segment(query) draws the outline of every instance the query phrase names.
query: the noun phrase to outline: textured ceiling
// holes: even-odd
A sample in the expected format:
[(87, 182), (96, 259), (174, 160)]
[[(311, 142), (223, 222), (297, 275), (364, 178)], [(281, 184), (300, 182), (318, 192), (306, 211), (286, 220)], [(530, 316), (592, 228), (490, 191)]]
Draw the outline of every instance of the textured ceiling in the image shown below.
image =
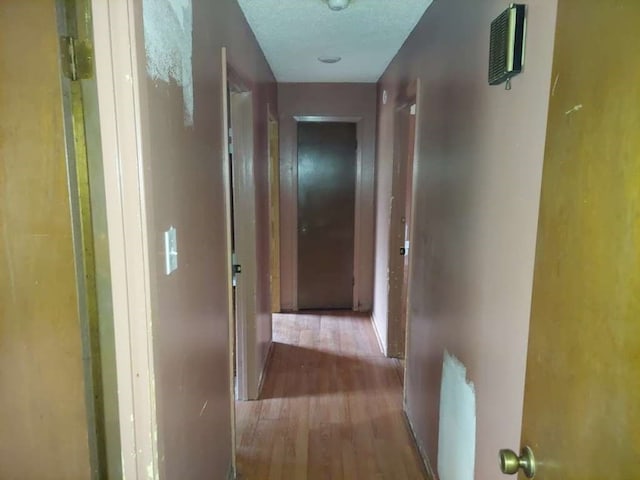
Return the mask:
[[(264, 52), (277, 80), (281, 82), (376, 82), (384, 71), (433, 0), (353, 0), (348, 8), (342, 11), (331, 11), (324, 0), (238, 0), (241, 7)], [(323, 64), (317, 60), (322, 56), (341, 56), (343, 61), (333, 64)]]

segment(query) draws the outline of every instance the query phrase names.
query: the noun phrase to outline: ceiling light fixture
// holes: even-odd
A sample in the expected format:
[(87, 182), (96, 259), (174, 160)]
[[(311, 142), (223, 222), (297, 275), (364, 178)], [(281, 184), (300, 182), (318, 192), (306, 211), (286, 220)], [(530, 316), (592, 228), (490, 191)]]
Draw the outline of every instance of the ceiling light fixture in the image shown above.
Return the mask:
[(350, 2), (350, 0), (327, 0), (328, 5), (331, 10), (336, 11), (340, 11), (345, 9), (349, 6)]
[(321, 62), (327, 64), (334, 64), (339, 62), (343, 59), (342, 58), (338, 56), (321, 56), (317, 59)]

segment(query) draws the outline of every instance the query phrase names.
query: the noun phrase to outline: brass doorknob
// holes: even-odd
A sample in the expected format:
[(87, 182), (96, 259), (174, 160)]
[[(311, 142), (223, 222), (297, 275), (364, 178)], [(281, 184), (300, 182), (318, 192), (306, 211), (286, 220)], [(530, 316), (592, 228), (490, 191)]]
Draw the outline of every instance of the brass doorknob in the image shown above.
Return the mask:
[(530, 447), (526, 446), (522, 448), (521, 455), (519, 456), (511, 450), (507, 449), (502, 449), (499, 453), (501, 473), (512, 475), (516, 474), (521, 469), (527, 478), (534, 478), (536, 471), (535, 457)]

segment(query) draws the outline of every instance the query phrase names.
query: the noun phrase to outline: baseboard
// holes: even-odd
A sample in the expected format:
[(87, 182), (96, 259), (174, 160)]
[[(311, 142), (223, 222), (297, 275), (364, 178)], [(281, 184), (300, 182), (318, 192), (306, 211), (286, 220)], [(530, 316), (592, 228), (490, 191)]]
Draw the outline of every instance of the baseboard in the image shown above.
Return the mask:
[(420, 456), (424, 468), (424, 472), (427, 476), (429, 480), (438, 480), (432, 468), (428, 457), (421, 444), (416, 437), (414, 428), (407, 414), (406, 407), (406, 403), (403, 406), (403, 417), (405, 421), (407, 428), (409, 431)]
[(387, 356), (386, 347), (385, 343), (383, 342), (375, 320), (375, 316), (373, 312), (372, 312), (370, 317), (373, 328), (379, 347), (381, 351), (384, 356)]
[(274, 342), (272, 341), (269, 346), (268, 352), (264, 363), (262, 371), (259, 378), (258, 389), (258, 399), (261, 398), (261, 394), (265, 378), (269, 367), (272, 360), (274, 348)]

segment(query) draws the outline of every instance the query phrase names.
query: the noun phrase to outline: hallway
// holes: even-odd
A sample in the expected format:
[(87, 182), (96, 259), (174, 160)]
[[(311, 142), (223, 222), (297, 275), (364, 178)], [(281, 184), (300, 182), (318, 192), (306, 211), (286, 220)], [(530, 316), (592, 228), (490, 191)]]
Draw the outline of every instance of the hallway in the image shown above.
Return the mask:
[(312, 314), (275, 314), (273, 326), (274, 347), (260, 402), (237, 402), (237, 455), (239, 478), (243, 480), (308, 479), (381, 479), (394, 480), (427, 478), (402, 414), (402, 373), (396, 360), (388, 359), (381, 354), (368, 316), (348, 313), (332, 313)]
[(404, 480), (500, 480), (517, 469), (544, 480), (640, 479), (640, 146), (640, 83), (628, 80), (640, 78), (640, 1), (479, 0), (0, 0), (0, 431), (0, 480)]

